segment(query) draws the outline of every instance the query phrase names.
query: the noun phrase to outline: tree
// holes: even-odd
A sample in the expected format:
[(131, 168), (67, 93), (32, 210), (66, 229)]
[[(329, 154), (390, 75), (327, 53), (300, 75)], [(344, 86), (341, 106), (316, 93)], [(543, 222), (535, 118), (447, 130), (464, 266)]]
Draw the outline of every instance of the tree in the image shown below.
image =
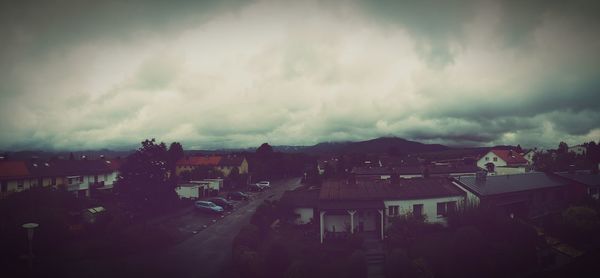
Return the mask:
[(273, 152), (273, 148), (267, 143), (263, 143), (256, 151), (257, 154), (262, 157), (266, 157), (272, 154)]
[(177, 161), (184, 157), (184, 153), (182, 145), (178, 142), (172, 142), (169, 147), (168, 152), (168, 157), (169, 169), (171, 173), (175, 173), (175, 169)]
[(163, 208), (176, 198), (173, 184), (168, 181), (168, 162), (169, 158), (167, 149), (164, 143), (157, 144), (155, 139), (142, 141), (142, 146), (127, 158), (120, 169), (120, 175), (117, 181), (116, 189), (119, 194), (142, 209), (151, 210)]
[(568, 153), (568, 145), (564, 142), (561, 141), (559, 144), (557, 151), (559, 154), (563, 154)]

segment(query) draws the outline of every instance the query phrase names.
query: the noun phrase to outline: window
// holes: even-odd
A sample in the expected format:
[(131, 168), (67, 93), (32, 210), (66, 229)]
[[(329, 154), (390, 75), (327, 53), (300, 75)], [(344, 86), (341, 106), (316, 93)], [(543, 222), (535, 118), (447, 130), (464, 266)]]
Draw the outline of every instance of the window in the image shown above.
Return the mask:
[(485, 161), (489, 161), (489, 157), (485, 157)]
[(51, 185), (56, 185), (56, 179), (54, 176), (51, 180)]
[(18, 179), (17, 184), (18, 189), (23, 189), (24, 185), (24, 181), (23, 180), (19, 180)]
[(423, 204), (416, 204), (414, 205), (413, 206), (413, 215), (417, 216), (421, 216), (423, 213)]
[(388, 209), (388, 215), (391, 216), (397, 216), (399, 213), (399, 206), (389, 206)]
[(2, 181), (1, 186), (1, 192), (4, 193), (8, 191), (8, 185), (6, 181)]
[(496, 162), (498, 161), (498, 158), (497, 157), (493, 157), (493, 161)]
[(447, 202), (437, 203), (437, 215), (440, 216), (446, 216), (450, 213), (454, 212), (456, 209), (456, 202), (454, 201), (450, 202)]

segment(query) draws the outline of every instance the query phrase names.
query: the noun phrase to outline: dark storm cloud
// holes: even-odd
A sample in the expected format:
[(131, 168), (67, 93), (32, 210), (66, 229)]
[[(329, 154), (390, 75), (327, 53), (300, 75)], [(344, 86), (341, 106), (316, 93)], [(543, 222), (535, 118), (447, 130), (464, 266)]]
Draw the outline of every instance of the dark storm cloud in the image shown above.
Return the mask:
[(0, 127), (0, 148), (95, 148), (131, 145), (151, 136), (166, 141), (181, 141), (188, 147), (205, 148), (255, 146), (263, 142), (298, 145), (338, 140), (357, 140), (393, 135), (430, 142), (450, 144), (520, 144), (524, 146), (553, 146), (561, 140), (573, 144), (600, 139), (600, 71), (599, 4), (595, 1), (209, 1), (16, 1), (0, 4)]

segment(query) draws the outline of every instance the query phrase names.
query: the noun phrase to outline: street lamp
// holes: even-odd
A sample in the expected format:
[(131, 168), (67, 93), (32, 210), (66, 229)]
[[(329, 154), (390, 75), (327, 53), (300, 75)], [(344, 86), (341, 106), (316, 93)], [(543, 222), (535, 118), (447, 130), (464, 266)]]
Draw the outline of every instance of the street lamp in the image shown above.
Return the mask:
[(32, 241), (34, 232), (34, 229), (38, 227), (40, 225), (36, 223), (27, 223), (22, 225), (23, 228), (26, 229), (27, 233), (28, 245), (29, 252), (28, 256), (29, 264), (29, 268), (31, 271), (33, 262)]

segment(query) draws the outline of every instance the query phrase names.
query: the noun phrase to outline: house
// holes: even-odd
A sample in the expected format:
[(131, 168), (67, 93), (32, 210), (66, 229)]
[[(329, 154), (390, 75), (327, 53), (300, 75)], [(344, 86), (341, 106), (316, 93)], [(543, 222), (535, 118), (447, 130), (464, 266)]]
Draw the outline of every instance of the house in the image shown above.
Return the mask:
[(537, 147), (526, 152), (521, 156), (527, 160), (527, 164), (529, 165), (533, 165), (534, 161), (533, 159), (536, 154), (540, 152), (538, 151)]
[(397, 217), (404, 215), (417, 214), (423, 216), (426, 222), (445, 224), (447, 215), (465, 201), (465, 193), (453, 184), (450, 178), (428, 178), (401, 179), (393, 182), (389, 180), (334, 180), (326, 181), (318, 191), (318, 195), (310, 190), (286, 192), (280, 203), (291, 208), (300, 217), (294, 221), (299, 224), (305, 224), (315, 217), (319, 227), (321, 243), (327, 239), (346, 237), (350, 234), (359, 233), (372, 233), (383, 239), (385, 228)]
[(584, 194), (594, 199), (599, 200), (600, 198), (600, 176), (597, 172), (589, 171), (574, 171), (570, 173), (568, 172), (556, 173), (556, 175), (565, 179), (569, 181), (572, 185), (581, 187)]
[(0, 198), (8, 195), (15, 192), (19, 192), (30, 188), (36, 185), (37, 180), (34, 179), (28, 169), (26, 162), (22, 161), (14, 161), (0, 160)]
[(581, 145), (577, 145), (568, 148), (568, 152), (573, 153), (575, 153), (577, 155), (585, 155), (587, 151), (587, 148), (585, 146)]
[(51, 160), (46, 162), (34, 161), (0, 161), (0, 178), (2, 181), (2, 188), (3, 194), (20, 191), (39, 186), (44, 187), (53, 187), (59, 189), (64, 189), (73, 193), (79, 197), (89, 197), (91, 189), (112, 186), (116, 178), (114, 171), (105, 160)]
[(192, 171), (197, 168), (203, 167), (207, 167), (212, 169), (216, 169), (222, 172), (225, 177), (229, 176), (233, 169), (237, 169), (239, 174), (248, 174), (248, 162), (245, 157), (235, 156), (194, 156), (192, 157), (187, 157), (179, 160), (176, 164), (176, 175), (179, 175), (183, 172), (188, 171)]
[(482, 169), (487, 170), (490, 175), (503, 175), (510, 174), (525, 173), (527, 168), (528, 162), (523, 156), (515, 151), (511, 150), (506, 150), (492, 149), (480, 158), (477, 162), (477, 166)]
[(454, 183), (467, 194), (467, 203), (471, 205), (492, 208), (500, 214), (517, 216), (527, 218), (536, 218), (552, 212), (558, 211), (567, 205), (568, 201), (578, 197), (576, 188), (570, 186), (568, 182), (563, 179), (550, 174), (539, 172), (531, 172), (511, 175), (493, 176), (489, 176), (482, 174), (476, 176), (456, 177)]
[(318, 200), (320, 189), (312, 187), (314, 188), (301, 188), (293, 190), (289, 190), (284, 192), (279, 202), (292, 211), (292, 212), (298, 216), (292, 222), (297, 225), (301, 225), (310, 223), (315, 220), (318, 216), (316, 208), (318, 207)]
[(233, 170), (237, 170), (239, 174), (248, 174), (248, 162), (245, 157), (237, 156), (228, 156), (223, 158), (216, 164), (216, 169), (220, 170), (227, 178)]
[(43, 183), (42, 186), (52, 186), (61, 189), (65, 189), (79, 197), (89, 197), (92, 191), (109, 185), (111, 188), (116, 179), (114, 171), (106, 160), (53, 160), (43, 163), (31, 163), (29, 166), (30, 172)]
[(192, 171), (197, 168), (202, 167), (208, 167), (212, 168), (217, 166), (222, 158), (221, 156), (194, 156), (190, 157), (186, 157), (181, 159), (176, 162), (176, 175), (180, 175), (183, 172), (188, 171)]

